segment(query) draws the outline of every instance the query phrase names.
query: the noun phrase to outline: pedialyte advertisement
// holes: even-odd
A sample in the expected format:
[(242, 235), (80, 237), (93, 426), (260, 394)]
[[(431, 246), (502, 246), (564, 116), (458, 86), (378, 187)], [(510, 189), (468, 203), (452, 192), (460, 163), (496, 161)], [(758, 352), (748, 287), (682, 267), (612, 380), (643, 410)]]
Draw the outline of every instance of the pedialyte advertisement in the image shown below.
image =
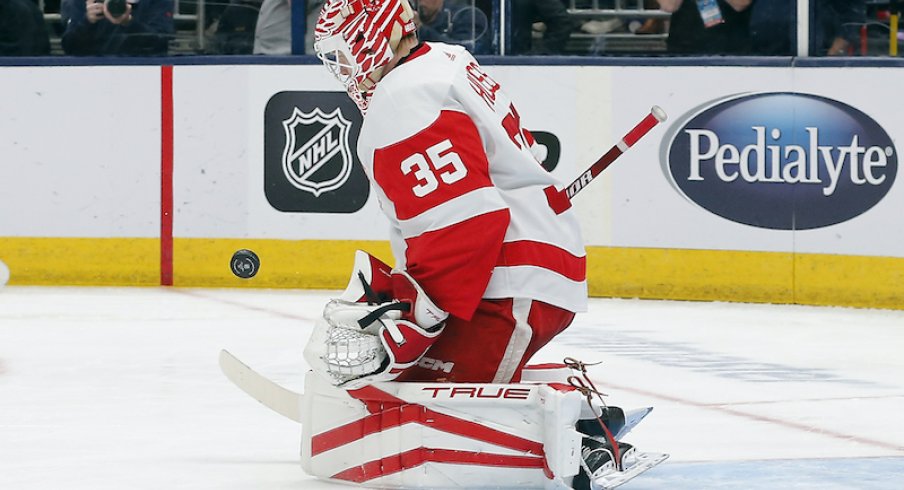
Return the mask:
[(797, 92), (778, 92), (734, 95), (704, 104), (698, 109), (683, 114), (674, 122), (662, 141), (662, 168), (677, 192), (707, 211), (737, 223), (774, 230), (807, 230), (826, 227), (853, 219), (869, 211), (886, 196), (894, 184), (898, 167), (896, 146), (884, 127), (859, 109), (832, 98)]

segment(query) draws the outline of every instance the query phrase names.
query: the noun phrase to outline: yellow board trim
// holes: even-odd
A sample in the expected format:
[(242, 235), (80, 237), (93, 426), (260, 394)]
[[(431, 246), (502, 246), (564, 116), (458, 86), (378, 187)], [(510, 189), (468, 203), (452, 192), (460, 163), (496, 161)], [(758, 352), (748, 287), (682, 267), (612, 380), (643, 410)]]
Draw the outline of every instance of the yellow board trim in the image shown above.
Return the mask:
[(848, 306), (893, 309), (904, 309), (904, 258), (826, 255), (816, 254), (799, 254), (795, 256), (796, 303), (814, 305)]
[(789, 253), (631, 248), (588, 247), (588, 288), (591, 296), (686, 300), (792, 303), (794, 290), (793, 255)]
[[(904, 309), (904, 258), (737, 251), (588, 247), (588, 289), (591, 296), (683, 300), (750, 302)], [(387, 241), (223, 239), (175, 238), (173, 254), (174, 285), (181, 287), (240, 287), (263, 288), (342, 289), (347, 284), (355, 250), (363, 249), (392, 265), (392, 255)], [(160, 284), (160, 241), (155, 238), (40, 238), (0, 237), (0, 258), (11, 270), (9, 285), (155, 286)], [(253, 279), (240, 279), (231, 274), (229, 263), (233, 253), (242, 248), (254, 250), (262, 260), (260, 271)]]
[(160, 284), (160, 241), (156, 238), (66, 238), (0, 237), (0, 258), (10, 270), (9, 285), (41, 285), (58, 286), (63, 285), (84, 286), (154, 286)]
[[(355, 250), (364, 250), (390, 264), (393, 262), (389, 243), (384, 241), (271, 240), (257, 239), (199, 239), (175, 238), (173, 252), (174, 286), (195, 287), (245, 287), (319, 289), (342, 289), (346, 287), (352, 268)], [(229, 265), (234, 252), (241, 249), (253, 250), (261, 262), (259, 271), (253, 278), (243, 279), (233, 275)]]

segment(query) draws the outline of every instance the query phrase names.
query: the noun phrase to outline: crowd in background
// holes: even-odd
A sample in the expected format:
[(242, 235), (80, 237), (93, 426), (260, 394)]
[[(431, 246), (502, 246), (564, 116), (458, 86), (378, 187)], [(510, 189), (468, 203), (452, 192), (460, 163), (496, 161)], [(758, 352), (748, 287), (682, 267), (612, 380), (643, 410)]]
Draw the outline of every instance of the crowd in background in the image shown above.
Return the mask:
[[(506, 55), (587, 54), (571, 46), (578, 34), (597, 38), (618, 30), (641, 37), (658, 34), (664, 48), (648, 54), (693, 55), (796, 55), (796, 0), (644, 0), (643, 8), (670, 14), (639, 20), (629, 26), (619, 17), (586, 20), (573, 15), (567, 10), (589, 5), (589, 0), (511, 0)], [(171, 48), (177, 32), (174, 0), (59, 0), (59, 20), (48, 20), (37, 0), (0, 0), (0, 56), (41, 56), (52, 54), (55, 39), (59, 42), (56, 54), (100, 56), (156, 56), (174, 54)], [(291, 0), (222, 0), (205, 2), (204, 54), (242, 54), (287, 55), (292, 53)], [(477, 55), (498, 53), (499, 43), (492, 21), (493, 0), (413, 0), (420, 40), (461, 44)], [(811, 0), (809, 49), (812, 55), (852, 55), (867, 22), (867, 0)], [(313, 23), (324, 0), (306, 0), (306, 52), (311, 54)], [(594, 6), (612, 9), (614, 0), (596, 0)]]
[[(678, 54), (791, 55), (797, 53), (796, 38), (797, 19), (793, 0), (657, 0), (662, 10), (670, 13), (670, 27), (667, 44), (669, 52)], [(858, 42), (861, 27), (866, 23), (866, 0), (818, 0), (811, 3), (810, 29), (811, 33), (810, 53), (814, 55), (848, 55), (850, 48)], [(785, 15), (775, 15), (776, 12), (789, 12)]]

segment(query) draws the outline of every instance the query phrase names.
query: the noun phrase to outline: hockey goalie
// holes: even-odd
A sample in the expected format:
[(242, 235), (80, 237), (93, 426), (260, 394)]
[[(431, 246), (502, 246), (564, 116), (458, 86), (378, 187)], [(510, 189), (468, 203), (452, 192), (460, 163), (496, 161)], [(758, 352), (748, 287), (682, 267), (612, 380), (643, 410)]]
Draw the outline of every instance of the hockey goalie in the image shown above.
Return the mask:
[(560, 183), (540, 165), (542, 149), (521, 125), (518, 110), (500, 86), (463, 47), (417, 41), (415, 16), (406, 0), (327, 0), (316, 25), (314, 49), (329, 71), (339, 79), (364, 116), (357, 151), (389, 223), (395, 267), (359, 251), (347, 290), (326, 305), (303, 354), (311, 367), (297, 414), (303, 426), (302, 464), (311, 475), (378, 488), (613, 488), (661, 462), (667, 455), (640, 452), (620, 439), (651, 410), (628, 411), (606, 404), (581, 362), (570, 359), (559, 365), (525, 365), (535, 353), (569, 325), (587, 303), (585, 251), (575, 213), (555, 190)]

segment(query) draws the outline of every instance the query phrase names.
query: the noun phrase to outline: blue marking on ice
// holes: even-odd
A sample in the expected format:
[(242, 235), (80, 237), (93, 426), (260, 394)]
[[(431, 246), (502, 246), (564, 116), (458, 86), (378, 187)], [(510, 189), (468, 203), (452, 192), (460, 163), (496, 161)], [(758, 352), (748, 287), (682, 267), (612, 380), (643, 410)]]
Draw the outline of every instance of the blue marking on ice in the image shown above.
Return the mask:
[(732, 462), (664, 463), (622, 486), (619, 490), (661, 490), (741, 489), (746, 490), (773, 489), (866, 490), (888, 490), (904, 488), (904, 457), (878, 457), (872, 458), (739, 461)]

